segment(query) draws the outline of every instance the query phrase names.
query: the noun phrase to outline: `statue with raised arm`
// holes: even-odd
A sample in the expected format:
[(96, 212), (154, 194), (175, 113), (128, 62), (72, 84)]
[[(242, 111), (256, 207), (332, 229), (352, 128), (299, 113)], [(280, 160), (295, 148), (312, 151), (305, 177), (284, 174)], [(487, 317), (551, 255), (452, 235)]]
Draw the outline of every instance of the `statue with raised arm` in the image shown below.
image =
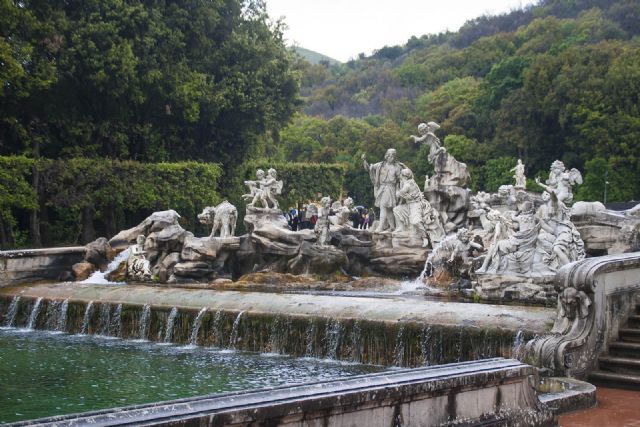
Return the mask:
[(515, 186), (516, 189), (526, 189), (525, 165), (523, 164), (521, 159), (518, 159), (516, 166), (509, 171), (514, 172)]
[(582, 184), (582, 175), (577, 169), (573, 168), (567, 171), (562, 161), (556, 159), (551, 166), (549, 176), (545, 184), (541, 183), (540, 179), (536, 177), (536, 183), (547, 191), (558, 204), (558, 209), (556, 213), (559, 219), (568, 219), (570, 210), (566, 205), (572, 202), (573, 198), (572, 187), (577, 184)]
[(426, 123), (420, 123), (418, 126), (418, 136), (412, 135), (409, 137), (416, 143), (421, 143), (427, 145), (429, 149), (428, 160), (434, 167), (435, 174), (429, 181), (429, 187), (432, 188), (442, 186), (455, 186), (462, 187), (466, 186), (470, 178), (466, 164), (458, 161), (449, 153), (446, 150), (434, 132), (441, 127), (436, 123), (432, 121)]
[(432, 121), (426, 124), (421, 122), (418, 126), (418, 136), (412, 135), (410, 137), (414, 143), (423, 143), (429, 146), (429, 150), (428, 161), (434, 165), (435, 160), (438, 155), (447, 151), (442, 145), (440, 141), (434, 132), (441, 127), (436, 123)]
[(265, 177), (265, 172), (261, 169), (256, 170), (256, 174), (257, 180), (253, 181), (245, 181), (244, 184), (248, 186), (250, 191), (249, 193), (241, 196), (246, 200), (252, 199), (250, 203), (246, 206), (250, 207), (254, 207), (259, 200), (264, 208), (269, 208), (278, 209), (279, 205), (275, 196), (281, 194), (283, 186), (283, 182), (277, 180), (277, 173), (274, 168), (270, 168)]
[(393, 209), (397, 204), (397, 198), (396, 193), (400, 185), (401, 170), (406, 166), (396, 160), (396, 149), (388, 149), (386, 153), (383, 161), (373, 164), (369, 164), (366, 159), (366, 154), (362, 155), (363, 164), (365, 169), (369, 172), (370, 178), (374, 187), (375, 206), (380, 208), (380, 214), (379, 225), (375, 232), (382, 232), (386, 230), (393, 230), (395, 227), (395, 222), (393, 214)]

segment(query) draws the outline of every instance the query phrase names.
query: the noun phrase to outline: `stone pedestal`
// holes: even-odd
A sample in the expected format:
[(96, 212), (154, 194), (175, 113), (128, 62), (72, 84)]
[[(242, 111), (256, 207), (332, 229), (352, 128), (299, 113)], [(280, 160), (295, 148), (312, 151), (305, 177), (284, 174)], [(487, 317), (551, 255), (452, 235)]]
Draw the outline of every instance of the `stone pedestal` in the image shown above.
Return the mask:
[(442, 220), (446, 233), (464, 226), (466, 222), (466, 218), (470, 199), (471, 190), (456, 186), (437, 185), (433, 184), (428, 187), (425, 196), (433, 208), (447, 217)]

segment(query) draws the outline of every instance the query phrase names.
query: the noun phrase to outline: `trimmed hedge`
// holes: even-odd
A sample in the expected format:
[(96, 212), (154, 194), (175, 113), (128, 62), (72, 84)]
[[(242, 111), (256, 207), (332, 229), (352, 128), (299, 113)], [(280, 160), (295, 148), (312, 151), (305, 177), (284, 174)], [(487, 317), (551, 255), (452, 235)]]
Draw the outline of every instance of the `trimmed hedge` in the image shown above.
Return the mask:
[[(122, 229), (134, 226), (152, 212), (158, 210), (173, 209), (181, 214), (183, 226), (189, 229), (198, 228), (197, 215), (203, 207), (219, 203), (221, 199), (217, 189), (222, 170), (219, 165), (195, 162), (144, 164), (137, 162), (79, 158), (60, 160), (41, 159), (37, 161), (21, 157), (0, 157), (0, 211), (3, 230), (18, 235), (24, 235), (28, 225), (29, 210), (39, 209), (44, 245), (51, 245), (85, 243), (99, 235), (109, 236)], [(30, 244), (24, 239), (15, 239), (5, 235), (1, 243), (4, 248)], [(37, 192), (30, 183), (34, 164), (40, 176), (40, 187)]]

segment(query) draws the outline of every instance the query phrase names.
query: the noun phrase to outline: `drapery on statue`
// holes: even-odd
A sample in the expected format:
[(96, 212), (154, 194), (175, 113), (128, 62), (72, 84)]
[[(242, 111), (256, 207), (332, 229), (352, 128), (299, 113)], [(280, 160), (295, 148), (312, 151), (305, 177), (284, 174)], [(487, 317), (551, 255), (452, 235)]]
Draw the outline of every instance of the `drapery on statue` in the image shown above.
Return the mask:
[(376, 232), (382, 232), (386, 230), (393, 230), (395, 227), (395, 222), (393, 214), (393, 209), (397, 204), (397, 198), (396, 193), (400, 186), (401, 170), (407, 167), (396, 160), (396, 149), (387, 149), (384, 160), (374, 164), (369, 164), (366, 159), (366, 154), (362, 155), (363, 164), (365, 169), (369, 172), (370, 178), (374, 187), (375, 205), (380, 208), (380, 220)]
[(318, 215), (316, 223), (314, 228), (314, 232), (317, 238), (317, 244), (320, 246), (328, 246), (330, 243), (330, 222), (329, 218), (330, 208), (331, 200), (330, 202), (330, 197), (326, 196), (321, 199), (320, 204), (321, 205), (318, 211)]
[(126, 276), (129, 278), (140, 281), (147, 281), (151, 279), (152, 275), (150, 269), (150, 264), (146, 257), (146, 252), (144, 246), (146, 237), (141, 234), (136, 237), (136, 244), (129, 247), (129, 256), (126, 263)]
[(518, 159), (516, 166), (509, 171), (514, 172), (513, 178), (515, 179), (515, 188), (520, 189), (526, 189), (525, 165), (523, 164), (521, 159)]
[(569, 217), (569, 208), (564, 204), (572, 199), (571, 185), (582, 182), (580, 172), (575, 169), (566, 172), (563, 162), (555, 161), (552, 165), (549, 179), (546, 184), (538, 184), (547, 190), (542, 195), (543, 205), (539, 207), (535, 215), (531, 214), (532, 207), (523, 208), (520, 214), (511, 218), (519, 224), (508, 235), (494, 241), (483, 264), (477, 273), (518, 274), (530, 277), (541, 276), (552, 276), (562, 265), (585, 258), (584, 244), (577, 229)]
[(246, 200), (252, 199), (250, 203), (247, 206), (253, 207), (259, 200), (264, 208), (269, 208), (278, 209), (279, 205), (275, 196), (281, 194), (283, 186), (283, 182), (277, 180), (277, 173), (275, 169), (271, 168), (267, 172), (266, 177), (263, 169), (257, 169), (256, 174), (257, 180), (253, 181), (244, 181), (244, 185), (248, 185), (250, 192), (241, 196)]
[(396, 192), (397, 199), (401, 201), (393, 210), (396, 226), (395, 232), (408, 231), (423, 240), (422, 246), (425, 247), (431, 242), (432, 246), (443, 239), (445, 234), (438, 212), (434, 210), (425, 198), (423, 193), (413, 178), (413, 174), (410, 169), (406, 168), (401, 171), (401, 182), (400, 189)]

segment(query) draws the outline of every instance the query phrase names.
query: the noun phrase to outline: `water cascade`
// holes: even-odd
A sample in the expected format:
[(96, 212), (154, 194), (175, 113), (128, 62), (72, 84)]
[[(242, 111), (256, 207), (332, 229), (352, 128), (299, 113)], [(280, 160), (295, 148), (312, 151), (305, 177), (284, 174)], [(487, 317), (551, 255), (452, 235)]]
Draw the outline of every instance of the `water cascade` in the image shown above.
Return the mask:
[(103, 284), (123, 284), (118, 282), (111, 282), (106, 279), (107, 275), (117, 269), (122, 262), (126, 262), (129, 256), (129, 249), (126, 249), (119, 254), (108, 264), (107, 268), (104, 272), (96, 271), (90, 275), (90, 277), (80, 283)]
[(166, 343), (171, 343), (171, 342), (173, 335), (173, 330), (176, 317), (177, 317), (178, 311), (177, 307), (173, 307), (170, 313), (168, 318), (165, 332), (163, 342)]
[(49, 301), (46, 305), (46, 320), (44, 325), (46, 330), (61, 332), (65, 332), (66, 330), (67, 314), (69, 302), (67, 298), (66, 300), (62, 301)]
[(31, 330), (35, 327), (39, 313), (40, 313), (41, 304), (43, 299), (44, 298), (40, 297), (35, 302), (28, 320), (27, 329)]
[(526, 341), (524, 337), (524, 333), (520, 330), (515, 334), (514, 340), (512, 348), (512, 358), (516, 359), (520, 359)]
[(422, 366), (429, 366), (431, 361), (431, 345), (432, 333), (430, 325), (425, 325), (422, 329), (421, 333), (420, 342), (421, 351), (422, 357)]
[(110, 331), (111, 307), (108, 303), (102, 303), (100, 309), (99, 322), (98, 335), (105, 336), (109, 336)]
[(223, 321), (224, 319), (222, 311), (218, 310), (214, 317), (213, 326), (213, 330), (214, 340), (213, 342), (216, 347), (224, 347), (224, 336)]
[(327, 323), (325, 335), (326, 354), (326, 358), (338, 360), (339, 358), (339, 351), (341, 343), (343, 329), (342, 325), (338, 319), (330, 319)]
[(398, 330), (398, 335), (397, 333), (394, 351), (394, 358), (393, 362), (394, 366), (401, 367), (403, 366), (405, 350), (404, 333), (405, 329), (405, 325), (401, 324)]
[(83, 321), (81, 329), (80, 334), (84, 335), (88, 334), (89, 326), (92, 314), (93, 314), (93, 301), (91, 301), (87, 304), (83, 318)]
[(114, 313), (111, 317), (109, 324), (109, 335), (112, 336), (118, 337), (121, 335), (122, 323), (122, 312), (123, 306), (122, 304), (118, 304), (115, 309)]
[(148, 338), (149, 329), (151, 316), (151, 307), (149, 304), (145, 304), (143, 308), (142, 315), (141, 314), (138, 330), (139, 332), (137, 337), (141, 340), (147, 340)]
[(305, 331), (305, 352), (304, 357), (314, 357), (314, 339), (316, 332), (316, 326), (312, 317), (308, 323), (307, 327)]
[(12, 301), (10, 305), (6, 316), (5, 327), (11, 327), (14, 325), (16, 316), (17, 314), (19, 304), (21, 297), (19, 296), (15, 296), (12, 300)]
[(239, 325), (244, 311), (240, 311), (242, 312), (239, 312), (233, 324), (230, 340), (229, 344), (229, 348), (234, 349), (235, 351), (238, 340)]
[(190, 338), (190, 345), (197, 345), (199, 331), (202, 324), (202, 321), (204, 316), (207, 312), (207, 308), (203, 307), (198, 313), (198, 314), (195, 319), (192, 328)]

